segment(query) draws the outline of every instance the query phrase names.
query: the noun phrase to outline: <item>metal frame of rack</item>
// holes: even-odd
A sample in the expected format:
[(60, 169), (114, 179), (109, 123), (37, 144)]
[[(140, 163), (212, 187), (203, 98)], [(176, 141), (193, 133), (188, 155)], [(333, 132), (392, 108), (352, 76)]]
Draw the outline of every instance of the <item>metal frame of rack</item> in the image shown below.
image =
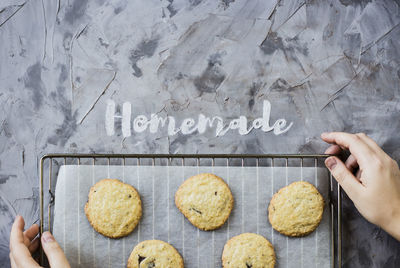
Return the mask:
[[(305, 161), (312, 162), (309, 166), (317, 168), (319, 162), (329, 156), (324, 154), (46, 154), (40, 160), (40, 176), (39, 180), (40, 188), (40, 235), (45, 230), (52, 230), (52, 219), (54, 207), (54, 202), (55, 182), (58, 170), (58, 166), (71, 164), (78, 165), (96, 165), (96, 161), (108, 165), (142, 165), (146, 162), (151, 165), (190, 166), (201, 166), (201, 161), (208, 163), (202, 166), (246, 166), (264, 166), (275, 167), (277, 160), (282, 159), (284, 164), (278, 166), (283, 167), (293, 166), (288, 163), (296, 159), (300, 161), (300, 167), (303, 168)], [(341, 200), (342, 191), (340, 185), (333, 180), (330, 173), (330, 188), (329, 199), (331, 234), (331, 267), (341, 267), (342, 261), (342, 229), (341, 216), (342, 198)], [(40, 263), (45, 265), (47, 261), (41, 248), (40, 253)]]

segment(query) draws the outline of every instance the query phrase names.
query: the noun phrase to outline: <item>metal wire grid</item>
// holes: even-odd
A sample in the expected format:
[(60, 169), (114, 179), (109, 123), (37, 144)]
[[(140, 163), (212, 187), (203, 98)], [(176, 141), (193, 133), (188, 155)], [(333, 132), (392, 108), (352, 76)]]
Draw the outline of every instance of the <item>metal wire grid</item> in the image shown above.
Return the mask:
[[(58, 173), (58, 166), (72, 164), (81, 165), (83, 160), (87, 160), (82, 164), (95, 166), (97, 161), (108, 166), (113, 165), (132, 165), (141, 166), (145, 161), (150, 163), (151, 166), (156, 166), (156, 160), (159, 160), (159, 165), (174, 166), (197, 166), (199, 169), (202, 160), (207, 160), (213, 169), (216, 166), (224, 166), (228, 167), (239, 166), (245, 167), (250, 166), (258, 167), (265, 166), (274, 167), (279, 166), (287, 169), (291, 160), (300, 160), (301, 174), (301, 179), (303, 179), (303, 169), (305, 161), (308, 161), (308, 166), (314, 166), (316, 173), (319, 161), (324, 159), (330, 155), (318, 154), (310, 154), (306, 155), (300, 154), (247, 154), (245, 155), (233, 154), (131, 154), (46, 154), (40, 160), (40, 235), (46, 230), (52, 231), (56, 180)], [(331, 267), (341, 267), (342, 261), (342, 251), (341, 247), (342, 241), (341, 210), (342, 204), (341, 197), (342, 193), (340, 185), (334, 182), (330, 173), (330, 178), (329, 183), (330, 187), (329, 198), (331, 237)], [(41, 247), (40, 252), (40, 264), (44, 265), (48, 264), (43, 251)], [(284, 165), (277, 165), (276, 161), (280, 159), (284, 161)], [(212, 234), (213, 247), (214, 252), (214, 231)], [(227, 235), (229, 240), (229, 217)], [(197, 229), (197, 239), (201, 233)], [(140, 232), (140, 223), (138, 226), (138, 232)], [(190, 159), (195, 161), (188, 163)], [(127, 163), (130, 159), (133, 163)], [(242, 220), (244, 211), (242, 208)], [(154, 235), (154, 223), (153, 225), (153, 237)], [(48, 179), (44, 180), (47, 174)], [(257, 188), (259, 183), (257, 178)], [(153, 190), (154, 188), (154, 179), (153, 181)], [(52, 166), (56, 163), (56, 167)]]

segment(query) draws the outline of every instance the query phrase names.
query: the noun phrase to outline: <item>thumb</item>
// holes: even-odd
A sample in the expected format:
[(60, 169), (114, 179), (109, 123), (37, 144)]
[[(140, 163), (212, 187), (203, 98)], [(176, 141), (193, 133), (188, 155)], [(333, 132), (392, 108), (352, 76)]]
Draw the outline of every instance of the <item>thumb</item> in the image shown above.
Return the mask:
[(43, 232), (41, 240), (43, 249), (48, 259), (51, 268), (52, 267), (57, 267), (55, 268), (61, 267), (70, 268), (70, 266), (65, 256), (63, 251), (50, 232)]
[(358, 199), (361, 192), (363, 186), (356, 178), (347, 168), (341, 160), (335, 156), (331, 156), (325, 160), (325, 164), (330, 171), (333, 176), (341, 186), (349, 197), (353, 202)]

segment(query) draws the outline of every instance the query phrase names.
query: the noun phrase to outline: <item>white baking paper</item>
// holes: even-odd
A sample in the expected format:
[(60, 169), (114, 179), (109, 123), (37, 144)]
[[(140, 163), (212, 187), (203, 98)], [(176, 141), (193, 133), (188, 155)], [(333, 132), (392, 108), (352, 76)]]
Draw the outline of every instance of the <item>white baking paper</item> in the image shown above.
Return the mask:
[[(125, 267), (131, 251), (138, 242), (150, 239), (159, 239), (172, 244), (184, 258), (185, 267), (221, 267), (221, 258), (223, 247), (228, 239), (244, 232), (253, 232), (264, 236), (273, 244), (277, 257), (277, 267), (330, 267), (331, 258), (331, 243), (328, 200), (329, 178), (327, 170), (323, 168), (297, 167), (245, 167), (139, 166), (113, 166), (67, 165), (60, 168), (56, 186), (53, 234), (63, 249), (72, 267)], [(143, 216), (138, 226), (129, 236), (119, 239), (109, 239), (95, 232), (85, 217), (84, 208), (90, 187), (103, 178), (116, 178), (134, 186), (140, 194), (143, 206)], [(211, 172), (221, 177), (228, 183), (234, 196), (235, 204), (228, 221), (223, 227), (214, 231), (202, 231), (193, 226), (180, 212), (174, 204), (174, 195), (180, 184), (189, 177), (202, 172)], [(316, 231), (303, 238), (289, 238), (280, 234), (272, 229), (267, 216), (267, 208), (272, 195), (282, 187), (298, 180), (308, 181), (315, 185), (323, 196), (326, 202), (323, 219)]]

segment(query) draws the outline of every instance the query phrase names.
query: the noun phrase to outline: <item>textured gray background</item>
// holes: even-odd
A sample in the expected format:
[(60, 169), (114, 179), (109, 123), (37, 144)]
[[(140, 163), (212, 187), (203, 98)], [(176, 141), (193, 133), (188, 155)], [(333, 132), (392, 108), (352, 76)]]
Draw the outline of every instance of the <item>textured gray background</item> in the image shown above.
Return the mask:
[[(327, 147), (319, 138), (321, 131), (338, 130), (369, 133), (395, 159), (400, 160), (400, 1), (301, 1), (183, 0), (179, 1), (77, 0), (0, 0), (0, 267), (8, 267), (8, 236), (13, 218), (18, 214), (24, 215), (28, 225), (38, 220), (38, 159), (42, 154), (54, 152), (199, 153), (320, 153)], [(112, 98), (120, 107), (125, 100), (132, 103), (133, 116), (158, 112), (161, 116), (174, 115), (178, 120), (201, 112), (209, 116), (218, 115), (231, 119), (241, 114), (253, 118), (261, 115), (262, 101), (267, 98), (272, 104), (272, 119), (283, 118), (295, 122), (290, 131), (280, 136), (255, 131), (244, 137), (232, 131), (218, 139), (211, 130), (203, 134), (167, 136), (165, 129), (155, 134), (143, 133), (124, 139), (121, 134), (120, 121), (116, 121), (116, 136), (106, 136), (104, 122), (106, 102)], [(344, 261), (346, 267), (400, 267), (400, 243), (360, 217), (350, 202), (346, 200), (344, 212)]]

